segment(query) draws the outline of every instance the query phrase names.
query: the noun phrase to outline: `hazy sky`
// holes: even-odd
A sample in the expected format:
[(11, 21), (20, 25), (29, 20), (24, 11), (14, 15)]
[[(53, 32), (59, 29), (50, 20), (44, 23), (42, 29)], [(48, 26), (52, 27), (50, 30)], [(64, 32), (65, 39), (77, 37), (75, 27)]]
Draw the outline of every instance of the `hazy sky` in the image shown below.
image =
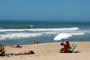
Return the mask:
[(68, 21), (70, 20), (77, 21), (75, 20), (84, 21), (89, 21), (90, 19), (90, 0), (0, 0), (0, 20), (51, 20), (49, 21), (57, 20), (61, 21), (63, 20), (67, 21), (66, 20)]

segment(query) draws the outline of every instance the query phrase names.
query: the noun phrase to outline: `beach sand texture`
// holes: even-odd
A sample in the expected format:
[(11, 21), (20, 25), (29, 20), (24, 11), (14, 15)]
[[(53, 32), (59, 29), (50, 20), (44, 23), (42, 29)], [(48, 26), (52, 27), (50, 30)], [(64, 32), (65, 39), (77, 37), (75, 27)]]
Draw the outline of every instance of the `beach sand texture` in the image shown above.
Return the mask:
[[(27, 45), (23, 45), (23, 47), (21, 48), (13, 48), (9, 46), (7, 46), (5, 47), (6, 53), (13, 53), (26, 52), (30, 50), (32, 50), (36, 53), (32, 55), (16, 55), (8, 57), (7, 56), (3, 57), (0, 57), (0, 60), (90, 60), (90, 42), (77, 42), (78, 46), (75, 50), (75, 51), (79, 51), (79, 53), (59, 53), (59, 51), (61, 47), (59, 42), (54, 43), (56, 42), (52, 43), (47, 43), (39, 44)], [(71, 46), (74, 42), (70, 42)]]

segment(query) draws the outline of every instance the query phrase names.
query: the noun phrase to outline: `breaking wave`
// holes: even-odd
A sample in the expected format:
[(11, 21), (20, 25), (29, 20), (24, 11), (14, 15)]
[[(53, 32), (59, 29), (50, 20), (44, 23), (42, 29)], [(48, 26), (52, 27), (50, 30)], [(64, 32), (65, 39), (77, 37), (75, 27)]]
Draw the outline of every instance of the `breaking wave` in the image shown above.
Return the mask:
[(40, 33), (12, 33), (8, 34), (0, 35), (0, 40), (11, 39), (24, 38), (33, 37), (40, 36), (42, 34)]
[[(39, 37), (43, 36), (47, 36), (48, 38), (48, 35), (52, 35), (50, 36), (54, 35), (55, 36), (59, 34), (63, 33), (67, 34), (67, 38), (78, 35), (83, 35), (86, 33), (82, 31), (77, 27), (73, 27), (71, 28), (50, 28), (36, 29), (0, 29), (0, 32), (7, 32), (4, 34), (0, 34), (0, 40), (5, 40), (10, 39), (14, 40), (12, 39), (18, 39), (29, 38), (38, 37), (41, 36)], [(30, 31), (28, 33), (25, 31)], [(64, 36), (63, 34), (62, 38)], [(18, 33), (17, 34), (17, 32), (18, 32)], [(71, 36), (68, 36), (69, 35)], [(54, 37), (53, 36), (53, 38), (54, 38)]]
[(8, 32), (19, 31), (19, 32), (22, 31), (22, 32), (25, 31), (72, 31), (79, 30), (79, 28), (77, 27), (72, 27), (70, 28), (43, 28), (31, 29), (0, 29), (0, 32)]
[[(58, 32), (59, 33), (53, 32), (46, 32), (42, 33), (13, 33), (0, 35), (0, 40), (13, 39), (17, 39), (30, 38), (42, 36), (44, 35), (45, 36), (52, 35), (56, 35), (60, 33)], [(72, 36), (79, 35), (84, 35), (86, 33), (66, 33), (69, 34)], [(69, 37), (68, 34), (67, 36)], [(62, 37), (63, 37), (63, 36), (62, 35)]]

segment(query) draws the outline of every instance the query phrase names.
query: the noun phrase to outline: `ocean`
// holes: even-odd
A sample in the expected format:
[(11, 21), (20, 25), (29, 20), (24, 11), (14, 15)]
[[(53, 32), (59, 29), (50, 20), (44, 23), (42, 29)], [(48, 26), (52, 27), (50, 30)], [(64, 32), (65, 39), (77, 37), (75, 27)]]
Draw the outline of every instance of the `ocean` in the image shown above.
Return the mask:
[(55, 42), (62, 42), (62, 40), (54, 40), (54, 39), (58, 34), (65, 33), (71, 35), (70, 38), (68, 35), (67, 37), (69, 38), (65, 39), (64, 40), (64, 41), (68, 41), (67, 40), (72, 42), (75, 41), (73, 42), (86, 41), (90, 41), (90, 22), (75, 22), (67, 21), (69, 22), (61, 21), (0, 21), (0, 44), (9, 45), (16, 45), (21, 44), (19, 45), (28, 44), (32, 44), (32, 42), (36, 40), (37, 41), (39, 41), (39, 43)]

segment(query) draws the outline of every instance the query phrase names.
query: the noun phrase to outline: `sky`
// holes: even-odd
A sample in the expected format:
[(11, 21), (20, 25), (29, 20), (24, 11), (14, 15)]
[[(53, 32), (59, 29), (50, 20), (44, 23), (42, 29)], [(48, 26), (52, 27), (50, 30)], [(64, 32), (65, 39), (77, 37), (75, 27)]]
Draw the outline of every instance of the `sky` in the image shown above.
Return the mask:
[(56, 21), (54, 20), (61, 21), (90, 21), (90, 0), (0, 0), (0, 20), (25, 20), (40, 21), (38, 20), (45, 21), (45, 20), (52, 21)]

